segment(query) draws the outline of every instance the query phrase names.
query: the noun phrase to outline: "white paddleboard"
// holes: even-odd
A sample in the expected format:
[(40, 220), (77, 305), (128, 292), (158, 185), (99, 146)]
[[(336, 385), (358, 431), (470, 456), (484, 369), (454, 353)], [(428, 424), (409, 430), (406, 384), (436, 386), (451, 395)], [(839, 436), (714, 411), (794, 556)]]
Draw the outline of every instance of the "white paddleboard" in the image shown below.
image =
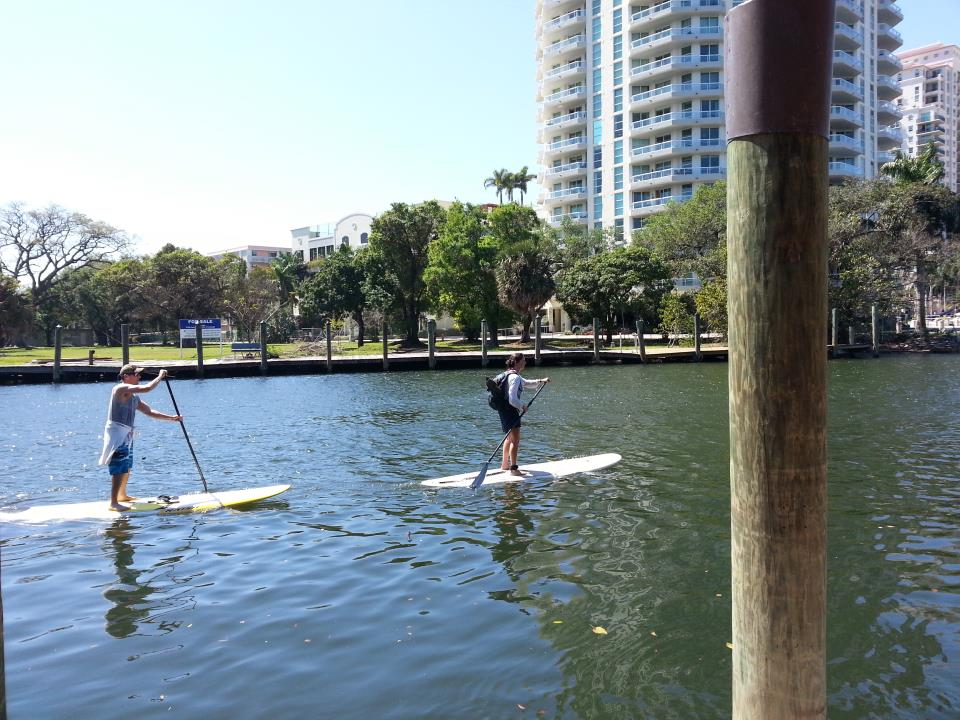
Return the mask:
[(284, 492), (290, 488), (288, 484), (211, 493), (200, 493), (175, 496), (161, 496), (153, 498), (139, 498), (133, 502), (123, 503), (130, 509), (121, 513), (111, 509), (108, 499), (92, 502), (34, 506), (22, 511), (12, 512), (0, 512), (0, 521), (18, 522), (45, 522), (57, 520), (96, 519), (113, 519), (130, 512), (148, 512), (152, 511), (168, 513), (197, 512), (246, 504), (269, 498)]
[[(516, 476), (497, 468), (487, 472), (482, 486), (513, 482), (536, 480), (548, 480), (578, 473), (595, 471), (614, 465), (622, 459), (620, 455), (615, 453), (602, 454), (519, 466), (523, 476)], [(468, 473), (423, 481), (422, 485), (430, 487), (469, 487), (480, 472), (480, 468)]]

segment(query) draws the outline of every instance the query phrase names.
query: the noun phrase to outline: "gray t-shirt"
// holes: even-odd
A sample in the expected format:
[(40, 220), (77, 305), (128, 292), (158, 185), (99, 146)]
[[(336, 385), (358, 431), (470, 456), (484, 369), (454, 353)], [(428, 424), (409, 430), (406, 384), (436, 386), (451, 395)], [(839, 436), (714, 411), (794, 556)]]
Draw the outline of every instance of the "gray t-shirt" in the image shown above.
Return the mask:
[(126, 401), (120, 401), (120, 387), (116, 386), (112, 392), (109, 413), (109, 420), (116, 422), (132, 427), (134, 426), (135, 415), (141, 401), (137, 394), (131, 394)]

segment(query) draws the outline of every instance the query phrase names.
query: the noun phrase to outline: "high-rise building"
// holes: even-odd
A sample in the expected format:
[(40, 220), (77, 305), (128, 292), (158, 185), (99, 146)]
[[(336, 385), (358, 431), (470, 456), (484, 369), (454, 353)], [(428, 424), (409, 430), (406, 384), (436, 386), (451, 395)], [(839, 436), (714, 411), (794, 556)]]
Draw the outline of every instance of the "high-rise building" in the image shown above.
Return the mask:
[[(688, 199), (698, 185), (725, 178), (723, 23), (725, 13), (740, 0), (669, 0), (655, 4), (617, 0), (538, 0), (536, 8), (540, 150), (540, 214), (555, 225), (567, 218), (590, 227), (620, 227), (627, 235), (669, 202)], [(836, 0), (834, 67), (830, 146), (830, 175), (835, 182), (847, 177), (872, 177), (900, 143), (897, 74), (902, 67), (894, 52), (903, 42), (894, 26), (902, 20), (902, 11), (890, 0)]]
[(902, 113), (901, 128), (905, 131), (904, 152), (914, 156), (931, 141), (935, 143), (940, 161), (944, 164), (944, 184), (954, 192), (960, 191), (960, 156), (957, 151), (960, 140), (960, 46), (938, 43), (900, 52), (898, 56), (904, 67), (897, 77), (902, 93), (899, 103)]

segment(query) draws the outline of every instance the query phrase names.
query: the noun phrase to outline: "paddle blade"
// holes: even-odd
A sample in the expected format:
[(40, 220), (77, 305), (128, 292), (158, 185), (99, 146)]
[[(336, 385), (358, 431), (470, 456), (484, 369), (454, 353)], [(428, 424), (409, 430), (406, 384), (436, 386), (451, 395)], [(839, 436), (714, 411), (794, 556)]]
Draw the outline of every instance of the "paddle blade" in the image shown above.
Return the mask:
[(484, 481), (486, 475), (489, 467), (489, 463), (485, 464), (480, 472), (470, 485), (469, 487), (472, 489), (476, 489), (481, 486)]

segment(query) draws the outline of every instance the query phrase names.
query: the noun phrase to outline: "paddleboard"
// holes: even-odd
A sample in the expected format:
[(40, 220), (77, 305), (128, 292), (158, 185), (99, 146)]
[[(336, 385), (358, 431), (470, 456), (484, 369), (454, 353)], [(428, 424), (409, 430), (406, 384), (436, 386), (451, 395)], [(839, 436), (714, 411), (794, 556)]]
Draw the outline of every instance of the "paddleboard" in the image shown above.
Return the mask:
[[(615, 453), (607, 453), (595, 455), (519, 466), (519, 470), (524, 473), (522, 477), (513, 475), (498, 468), (488, 471), (482, 486), (533, 480), (549, 480), (579, 473), (595, 471), (614, 465), (622, 459), (620, 455)], [(451, 487), (469, 487), (482, 468), (477, 468), (471, 472), (447, 477), (422, 481), (423, 486), (440, 488)]]
[(34, 506), (22, 511), (12, 512), (0, 512), (0, 521), (21, 522), (44, 522), (58, 520), (91, 519), (112, 519), (129, 512), (156, 512), (171, 513), (198, 512), (247, 504), (272, 497), (284, 492), (291, 487), (287, 484), (210, 493), (200, 493), (175, 496), (160, 496), (152, 498), (138, 498), (135, 502), (125, 503), (130, 509), (121, 513), (111, 509), (108, 501), (104, 500), (92, 502)]

